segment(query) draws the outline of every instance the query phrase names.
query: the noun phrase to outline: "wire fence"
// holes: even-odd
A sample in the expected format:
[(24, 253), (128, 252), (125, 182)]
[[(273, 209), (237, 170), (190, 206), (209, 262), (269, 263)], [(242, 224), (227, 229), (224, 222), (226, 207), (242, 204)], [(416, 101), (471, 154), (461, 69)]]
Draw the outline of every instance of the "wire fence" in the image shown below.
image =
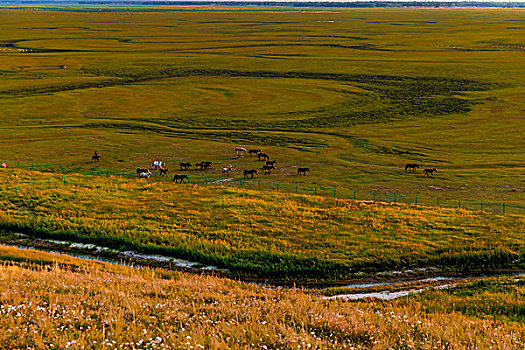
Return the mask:
[[(401, 193), (369, 191), (360, 189), (337, 187), (299, 182), (293, 183), (282, 183), (257, 177), (249, 178), (215, 175), (199, 171), (182, 171), (179, 173), (192, 174), (183, 182), (193, 184), (207, 186), (230, 186), (254, 190), (315, 195), (319, 196), (364, 201), (388, 203), (413, 204), (423, 206), (431, 206), (443, 208), (452, 208), (481, 211), (505, 214), (525, 214), (525, 205), (515, 203), (495, 202), (464, 198), (451, 198), (446, 196), (410, 195)], [(98, 177), (116, 177), (125, 179), (138, 178), (137, 173), (124, 170), (98, 169), (83, 170), (79, 167), (67, 166), (60, 164), (37, 164), (33, 162), (17, 162), (10, 163), (15, 165), (5, 169), (16, 168), (34, 170), (58, 174), (52, 179), (32, 181), (29, 185), (29, 190), (34, 191), (40, 189), (53, 189), (58, 183), (69, 184), (84, 184), (87, 179), (94, 179)], [(152, 172), (147, 181), (164, 182), (174, 182), (173, 175), (168, 174), (164, 176), (157, 172)], [(19, 195), (19, 187), (14, 189)]]

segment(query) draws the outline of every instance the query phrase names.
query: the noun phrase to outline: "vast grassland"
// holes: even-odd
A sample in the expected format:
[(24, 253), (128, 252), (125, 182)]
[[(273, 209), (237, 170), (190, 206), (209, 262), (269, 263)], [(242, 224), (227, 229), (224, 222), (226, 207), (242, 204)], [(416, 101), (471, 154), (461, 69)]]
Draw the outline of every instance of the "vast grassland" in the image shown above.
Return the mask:
[(0, 247), (0, 260), (17, 260), (0, 264), (0, 343), (4, 348), (71, 349), (151, 349), (155, 348), (208, 349), (414, 349), (521, 349), (525, 346), (524, 305), (525, 287), (523, 278), (492, 279), (463, 284), (447, 289), (432, 289), (420, 295), (407, 297), (393, 301), (368, 301), (350, 302), (323, 299), (319, 296), (298, 290), (268, 289), (210, 276), (200, 276), (162, 270), (138, 270), (43, 253)]
[[(232, 147), (262, 148), (278, 161), (278, 169), (270, 178), (282, 184), (295, 184), (296, 166), (309, 166), (313, 172), (301, 181), (311, 185), (365, 190), (385, 195), (395, 193), (409, 197), (439, 197), (443, 200), (469, 199), (524, 207), (524, 72), (523, 11), (450, 9), (444, 10), (326, 10), (310, 11), (202, 9), (192, 11), (124, 9), (5, 9), (0, 9), (0, 109), (3, 158), (9, 161), (60, 163), (76, 167), (130, 170), (160, 158), (172, 168), (181, 161), (213, 160), (216, 170), (231, 163), (239, 169), (260, 167), (260, 163), (247, 157), (232, 160)], [(440, 170), (433, 179), (403, 172), (403, 167), (409, 161)], [(89, 164), (90, 155), (96, 149), (105, 156), (100, 164)]]
[[(1, 183), (0, 202), (0, 228), (6, 233), (1, 237), (6, 243), (29, 244), (35, 238), (49, 238), (96, 244), (120, 250), (162, 254), (225, 268), (235, 275), (269, 279), (281, 282), (342, 282), (349, 279), (388, 277), (390, 271), (416, 270), (421, 274), (479, 272), (524, 269), (525, 219), (523, 215), (504, 215), (464, 210), (353, 201), (316, 196), (223, 187), (212, 187), (109, 177), (94, 178), (82, 176), (58, 177), (52, 174), (21, 170), (11, 171), (4, 169), (0, 174)], [(31, 238), (20, 238), (12, 233), (27, 233)]]

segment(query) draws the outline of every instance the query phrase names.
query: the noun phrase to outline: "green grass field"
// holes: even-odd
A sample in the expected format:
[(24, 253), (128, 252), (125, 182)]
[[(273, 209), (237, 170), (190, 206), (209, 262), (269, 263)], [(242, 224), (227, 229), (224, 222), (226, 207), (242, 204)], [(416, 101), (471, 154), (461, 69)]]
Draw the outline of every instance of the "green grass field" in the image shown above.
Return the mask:
[[(233, 147), (261, 148), (278, 162), (278, 169), (266, 180), (292, 187), (297, 183), (331, 190), (335, 185), (341, 194), (354, 188), (391, 199), (393, 193), (410, 200), (415, 194), (433, 204), (438, 195), (442, 201), (481, 201), (500, 207), (502, 202), (522, 213), (525, 209), (524, 151), (524, 44), (520, 25), (525, 19), (523, 11), (484, 9), (401, 9), (290, 11), (267, 9), (234, 9), (199, 10), (106, 8), (103, 12), (80, 8), (32, 9), (1, 8), (0, 13), (0, 108), (3, 158), (12, 166), (16, 161), (62, 164), (75, 168), (123, 171), (150, 165), (153, 159), (163, 159), (172, 170), (181, 161), (213, 160), (214, 168), (209, 175), (219, 176), (221, 166), (232, 165), (239, 170), (260, 168), (262, 164), (249, 157), (233, 158)], [(404, 164), (414, 162), (439, 171), (433, 179), (404, 172)], [(311, 167), (312, 173), (299, 180), (295, 175), (297, 167)], [(94, 149), (104, 155), (101, 163), (93, 164), (89, 161)]]
[[(161, 254), (228, 269), (233, 276), (272, 280), (278, 283), (331, 283), (364, 278), (386, 278), (392, 270), (403, 275), (405, 270), (416, 270), (420, 274), (481, 273), (505, 270), (524, 270), (525, 216), (513, 214), (506, 215), (442, 208), (343, 200), (320, 196), (287, 194), (274, 191), (263, 191), (240, 188), (171, 183), (113, 177), (67, 176), (65, 184), (63, 178), (47, 173), (21, 170), (8, 172), (4, 170), (0, 174), (1, 187), (0, 202), (0, 218), (1, 242), (28, 245), (35, 238), (47, 238), (97, 244), (119, 250)], [(12, 233), (24, 233), (30, 236), (22, 239)]]

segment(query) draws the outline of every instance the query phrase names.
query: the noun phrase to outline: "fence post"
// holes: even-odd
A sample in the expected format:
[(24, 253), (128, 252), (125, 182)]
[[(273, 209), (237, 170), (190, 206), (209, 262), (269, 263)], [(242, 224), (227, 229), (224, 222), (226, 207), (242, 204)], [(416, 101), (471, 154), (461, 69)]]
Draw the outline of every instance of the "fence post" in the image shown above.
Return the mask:
[(418, 202), (418, 197), (416, 193), (415, 198), (415, 204), (419, 203)]
[(334, 198), (336, 198), (336, 187), (334, 187)]
[(261, 183), (259, 179), (258, 182), (258, 189), (261, 190)]
[(296, 183), (296, 189), (295, 193), (298, 193), (298, 183)]
[(155, 173), (154, 176), (154, 180), (157, 181), (157, 173)]
[(207, 185), (207, 176), (205, 176), (205, 185)]
[(439, 206), (439, 195), (437, 198), (437, 202), (436, 206)]
[(504, 215), (506, 211), (506, 207), (504, 202), (502, 206), (503, 212)]
[(461, 199), (458, 199), (458, 208), (461, 208)]
[(48, 183), (49, 189), (51, 189), (51, 185), (50, 178), (48, 178)]
[(20, 161), (17, 161), (17, 167), (20, 167)]
[(277, 182), (276, 189), (278, 192), (279, 190), (279, 182)]
[(356, 198), (356, 190), (354, 187), (353, 196), (354, 201)]
[(107, 173), (106, 174), (108, 178), (109, 176), (109, 168), (107, 168)]
[(397, 203), (397, 195), (398, 194), (394, 193), (394, 203)]
[(480, 210), (483, 211), (483, 202), (481, 199), (480, 204)]
[(317, 187), (315, 184), (314, 191), (314, 195), (317, 195)]
[(66, 184), (66, 178), (65, 174), (63, 178), (64, 184)]
[(373, 199), (375, 203), (376, 200), (376, 193), (374, 190), (373, 195)]
[(35, 182), (32, 182), (33, 188), (33, 193), (35, 190)]
[(33, 170), (33, 165), (34, 165), (32, 161), (31, 166), (31, 170)]

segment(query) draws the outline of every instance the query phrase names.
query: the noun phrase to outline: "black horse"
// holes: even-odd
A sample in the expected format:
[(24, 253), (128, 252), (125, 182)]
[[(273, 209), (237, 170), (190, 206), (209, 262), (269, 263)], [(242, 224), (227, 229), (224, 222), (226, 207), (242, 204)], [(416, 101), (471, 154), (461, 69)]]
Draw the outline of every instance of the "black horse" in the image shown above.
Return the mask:
[(258, 155), (256, 154), (263, 152), (259, 149), (250, 149), (248, 152), (249, 155)]
[(98, 162), (101, 158), (102, 156), (96, 152), (95, 153), (92, 157), (91, 161), (95, 161), (94, 160)]
[(258, 174), (257, 171), (258, 170), (244, 170), (243, 175), (244, 173), (244, 178), (248, 177), (247, 176), (247, 175), (251, 175), (251, 178), (253, 178), (255, 173), (256, 176)]
[(159, 168), (160, 175), (163, 176), (169, 173), (171, 171), (167, 168), (161, 168), (160, 170)]
[(137, 175), (141, 173), (145, 173), (149, 172), (149, 169), (147, 168), (137, 168), (136, 171)]
[(192, 167), (191, 163), (187, 162), (181, 162), (179, 163), (180, 169), (181, 170), (187, 170)]
[(268, 175), (271, 174), (272, 170), (273, 170), (276, 168), (272, 165), (265, 165), (261, 168), (264, 170), (264, 175)]
[(424, 169), (423, 174), (423, 175), (427, 175), (425, 176), (429, 177), (433, 176), (433, 173), (438, 171), (437, 170), (436, 168), (432, 168), (430, 169)]
[(177, 175), (173, 175), (173, 181), (177, 184), (179, 179), (181, 184), (182, 183), (183, 183), (185, 178), (186, 179), (188, 183), (189, 181), (188, 176), (184, 174), (175, 174)]
[(266, 165), (270, 165), (275, 167), (275, 166), (277, 162), (276, 160), (267, 160), (266, 163)]
[(408, 171), (406, 170), (411, 169), (411, 171), (415, 172), (417, 168), (418, 170), (419, 168), (419, 164), (417, 164), (409, 163), (405, 165), (405, 171)]
[(201, 161), (203, 162), (196, 163), (195, 166), (196, 170), (198, 168), (201, 170), (209, 170), (207, 169), (211, 168), (212, 162), (208, 161)]
[(306, 175), (306, 172), (310, 172), (310, 169), (308, 168), (298, 168), (297, 171), (297, 175)]

